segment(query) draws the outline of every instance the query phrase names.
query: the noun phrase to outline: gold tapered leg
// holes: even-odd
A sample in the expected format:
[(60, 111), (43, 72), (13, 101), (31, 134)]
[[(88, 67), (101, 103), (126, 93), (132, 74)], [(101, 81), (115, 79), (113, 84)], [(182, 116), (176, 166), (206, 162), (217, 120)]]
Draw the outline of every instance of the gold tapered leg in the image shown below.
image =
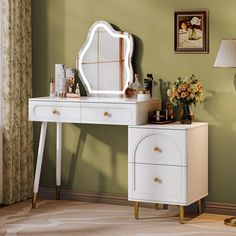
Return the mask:
[(159, 208), (159, 204), (157, 203), (155, 203), (155, 209), (158, 210)]
[(180, 224), (184, 224), (184, 206), (179, 206), (179, 212), (180, 220)]
[(32, 202), (32, 208), (35, 209), (36, 208), (37, 200), (37, 193), (33, 193)]
[(56, 200), (60, 200), (60, 186), (58, 184), (56, 187)]
[(139, 214), (139, 202), (135, 202), (134, 205), (134, 210), (135, 218), (137, 221)]
[(200, 200), (202, 199), (198, 200), (198, 212), (199, 214), (202, 213), (202, 200)]
[(163, 204), (163, 209), (168, 209), (168, 204)]

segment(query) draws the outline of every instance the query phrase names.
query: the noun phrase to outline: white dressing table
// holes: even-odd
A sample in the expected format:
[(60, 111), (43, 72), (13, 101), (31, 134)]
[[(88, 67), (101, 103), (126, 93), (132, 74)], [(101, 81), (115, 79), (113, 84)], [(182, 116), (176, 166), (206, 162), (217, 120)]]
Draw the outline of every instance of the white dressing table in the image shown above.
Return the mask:
[[(124, 96), (128, 83), (133, 81), (132, 59), (133, 49), (133, 38), (131, 34), (114, 30), (110, 24), (104, 21), (98, 21), (93, 24), (89, 30), (87, 38), (76, 59), (76, 67), (79, 73), (80, 79), (88, 96), (79, 98), (66, 98), (52, 97), (31, 98), (29, 101), (29, 120), (42, 122), (38, 151), (33, 193), (33, 209), (36, 205), (39, 183), (47, 126), (47, 122), (54, 122), (57, 124), (56, 135), (56, 180), (57, 200), (60, 196), (61, 174), (61, 165), (62, 123), (76, 123), (99, 124), (122, 125), (137, 125), (147, 123), (149, 113), (160, 108), (160, 99), (145, 101), (138, 101), (135, 99), (125, 99)], [(56, 95), (60, 95), (61, 84), (67, 84), (64, 80), (65, 74), (58, 74), (55, 70)], [(62, 87), (63, 92), (67, 90)]]
[[(151, 125), (145, 125), (154, 111), (161, 109), (161, 99), (150, 99), (145, 101), (123, 98), (129, 82), (133, 82), (133, 74), (131, 62), (133, 50), (133, 39), (130, 33), (115, 31), (107, 22), (99, 21), (93, 24), (89, 31), (88, 37), (77, 58), (76, 68), (79, 72), (80, 78), (89, 96), (76, 98), (43, 97), (29, 99), (29, 120), (42, 122), (38, 151), (33, 193), (32, 208), (36, 207), (37, 198), (46, 133), (48, 121), (56, 123), (56, 196), (60, 199), (62, 146), (62, 123), (121, 125), (129, 126), (129, 137), (128, 141), (129, 151), (128, 157), (129, 163), (129, 200), (135, 202), (135, 218), (138, 219), (139, 202), (147, 202), (167, 204), (176, 204), (180, 206), (180, 222), (183, 223), (184, 213), (184, 207), (195, 201), (201, 202), (201, 198), (205, 197), (208, 193), (207, 178), (208, 174), (207, 169), (208, 156), (207, 143), (208, 136), (207, 131), (207, 124), (198, 124), (185, 126), (173, 124), (163, 126)], [(201, 178), (197, 176), (202, 172)]]
[(161, 104), (160, 99), (151, 99), (147, 101), (139, 101), (136, 99), (92, 97), (70, 98), (58, 98), (43, 97), (39, 98), (31, 98), (29, 101), (29, 121), (38, 121), (42, 122), (38, 151), (33, 193), (33, 208), (37, 207), (36, 206), (38, 189), (42, 162), (47, 126), (47, 122), (53, 122), (57, 124), (56, 135), (56, 189), (57, 199), (60, 198), (61, 174), (61, 166), (62, 128), (62, 123), (74, 123), (118, 125), (140, 125), (148, 122), (148, 116), (152, 115), (154, 111), (160, 109)]

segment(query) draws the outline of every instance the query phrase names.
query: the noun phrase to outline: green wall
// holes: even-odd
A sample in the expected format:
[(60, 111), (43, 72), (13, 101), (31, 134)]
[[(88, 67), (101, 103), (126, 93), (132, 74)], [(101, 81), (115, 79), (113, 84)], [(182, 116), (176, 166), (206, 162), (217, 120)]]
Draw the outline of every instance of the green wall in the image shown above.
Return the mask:
[[(54, 72), (54, 64), (63, 63), (70, 67), (75, 67), (75, 60), (77, 53), (82, 46), (86, 38), (88, 30), (93, 23), (98, 20), (105, 20), (134, 35), (136, 40), (136, 45), (134, 57), (134, 69), (142, 76), (149, 72), (153, 73), (155, 80), (174, 81), (179, 75), (183, 76), (194, 74), (201, 80), (205, 89), (206, 103), (198, 104), (195, 115), (198, 121), (209, 121), (209, 201), (236, 203), (235, 173), (236, 163), (236, 113), (234, 109), (236, 101), (236, 95), (232, 82), (235, 70), (228, 68), (213, 68), (214, 60), (222, 38), (235, 38), (236, 34), (235, 0), (216, 1), (212, 0), (200, 0), (196, 1), (182, 0), (57, 0), (32, 0), (33, 14), (32, 24), (33, 28), (33, 96), (44, 96), (49, 94), (49, 78)], [(83, 125), (68, 124), (63, 126), (63, 142), (62, 187), (66, 189), (72, 189), (76, 191), (116, 193), (127, 193), (127, 127), (123, 126)], [(175, 10), (204, 9), (209, 9), (209, 54), (174, 54), (173, 47), (173, 14)], [(49, 124), (40, 186), (55, 187), (55, 124)], [(35, 145), (35, 154), (38, 146), (39, 124), (36, 124), (34, 129)]]

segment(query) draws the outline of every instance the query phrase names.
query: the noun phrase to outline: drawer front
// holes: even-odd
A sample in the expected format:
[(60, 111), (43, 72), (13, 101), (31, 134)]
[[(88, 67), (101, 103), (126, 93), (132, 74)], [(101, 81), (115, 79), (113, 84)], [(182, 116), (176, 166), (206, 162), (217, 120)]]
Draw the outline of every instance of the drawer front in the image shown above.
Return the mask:
[(134, 163), (143, 163), (156, 164), (171, 165), (186, 166), (186, 132), (181, 130), (179, 131), (173, 130), (143, 129), (135, 129), (129, 128), (129, 162)]
[(32, 121), (38, 121), (59, 122), (69, 122), (80, 123), (80, 116), (81, 118), (80, 111), (80, 104), (70, 104), (61, 102), (60, 104), (51, 103), (35, 102), (30, 102), (29, 107), (30, 105), (29, 114), (29, 119)]
[(129, 104), (125, 105), (115, 104), (81, 104), (82, 108), (81, 117), (82, 123), (104, 124), (124, 125), (135, 124), (135, 106), (133, 106)]
[(161, 202), (184, 203), (186, 200), (186, 167), (174, 166), (151, 165), (147, 164), (133, 164), (129, 163), (129, 200), (137, 200), (137, 199), (145, 201), (153, 202), (157, 201)]

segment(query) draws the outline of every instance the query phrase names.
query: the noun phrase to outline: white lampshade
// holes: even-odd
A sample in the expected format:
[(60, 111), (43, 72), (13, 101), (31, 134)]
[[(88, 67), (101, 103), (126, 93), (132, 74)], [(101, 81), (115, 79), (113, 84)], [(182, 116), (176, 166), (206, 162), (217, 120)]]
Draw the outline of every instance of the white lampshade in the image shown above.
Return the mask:
[(222, 40), (217, 56), (214, 65), (214, 67), (236, 67), (236, 39), (224, 39), (226, 40)]

